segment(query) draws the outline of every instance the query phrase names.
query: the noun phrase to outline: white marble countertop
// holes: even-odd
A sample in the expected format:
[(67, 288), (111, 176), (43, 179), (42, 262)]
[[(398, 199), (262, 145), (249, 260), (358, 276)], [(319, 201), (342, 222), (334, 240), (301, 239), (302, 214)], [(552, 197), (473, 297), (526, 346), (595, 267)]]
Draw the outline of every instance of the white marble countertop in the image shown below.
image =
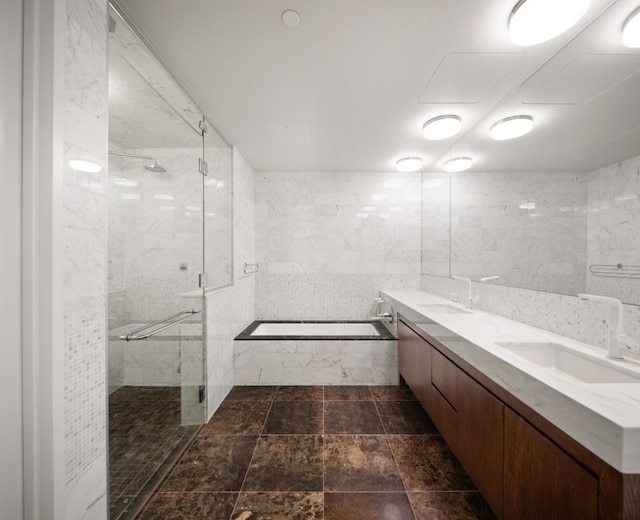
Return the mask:
[[(557, 343), (600, 360), (607, 353), (602, 349), (534, 327), (480, 310), (472, 309), (470, 313), (446, 313), (424, 307), (424, 304), (442, 304), (464, 309), (464, 306), (426, 292), (385, 290), (381, 294), (390, 300), (396, 311), (411, 320), (421, 316), (431, 321), (416, 324), (455, 353), (619, 471), (625, 473), (640, 473), (640, 383), (585, 383), (566, 374), (549, 370), (523, 358), (497, 344), (508, 342)], [(640, 375), (640, 364), (634, 361), (610, 362)]]

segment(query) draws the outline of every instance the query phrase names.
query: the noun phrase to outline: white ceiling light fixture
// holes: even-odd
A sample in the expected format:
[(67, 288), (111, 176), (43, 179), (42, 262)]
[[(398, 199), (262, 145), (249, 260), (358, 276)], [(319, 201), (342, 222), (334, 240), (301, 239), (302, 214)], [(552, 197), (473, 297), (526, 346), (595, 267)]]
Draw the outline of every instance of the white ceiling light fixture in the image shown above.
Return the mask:
[(300, 15), (296, 11), (292, 10), (286, 10), (282, 13), (281, 18), (282, 22), (286, 27), (293, 28), (297, 27), (301, 21)]
[(520, 0), (513, 9), (509, 21), (509, 37), (512, 43), (519, 46), (531, 46), (547, 41), (562, 33), (571, 27), (584, 15), (590, 4), (590, 0)]
[(441, 140), (446, 139), (455, 135), (460, 131), (461, 125), (461, 117), (454, 115), (443, 115), (431, 119), (424, 124), (423, 129), (423, 137), (429, 140)]
[(471, 157), (456, 157), (445, 161), (444, 166), (444, 170), (449, 173), (453, 173), (460, 172), (467, 170), (472, 166), (473, 162)]
[(624, 45), (631, 48), (640, 48), (640, 7), (638, 7), (625, 22), (623, 28), (622, 37)]
[(491, 138), (495, 140), (508, 140), (523, 136), (531, 131), (533, 127), (533, 117), (526, 115), (518, 115), (505, 118), (498, 121), (491, 126), (490, 131)]
[(396, 162), (396, 168), (398, 172), (415, 172), (419, 171), (422, 167), (423, 163), (422, 159), (418, 157), (408, 157), (400, 159)]
[(68, 164), (71, 168), (77, 171), (88, 173), (97, 173), (102, 170), (102, 166), (97, 162), (85, 159), (71, 159)]

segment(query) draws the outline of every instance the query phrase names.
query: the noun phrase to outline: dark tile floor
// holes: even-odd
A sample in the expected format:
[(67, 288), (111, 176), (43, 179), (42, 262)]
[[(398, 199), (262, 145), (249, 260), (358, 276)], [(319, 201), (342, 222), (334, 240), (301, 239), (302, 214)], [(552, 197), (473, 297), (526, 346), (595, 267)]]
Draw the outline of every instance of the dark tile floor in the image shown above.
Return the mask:
[(235, 387), (210, 421), (202, 429), (140, 515), (139, 519), (292, 520), (486, 520), (495, 518), (480, 495), (408, 388), (404, 387), (328, 387)]
[(154, 490), (198, 432), (199, 426), (181, 426), (181, 396), (179, 387), (138, 387), (126, 386), (118, 389), (109, 396), (109, 479), (110, 513), (111, 520), (122, 520), (133, 519), (140, 508), (149, 498)]

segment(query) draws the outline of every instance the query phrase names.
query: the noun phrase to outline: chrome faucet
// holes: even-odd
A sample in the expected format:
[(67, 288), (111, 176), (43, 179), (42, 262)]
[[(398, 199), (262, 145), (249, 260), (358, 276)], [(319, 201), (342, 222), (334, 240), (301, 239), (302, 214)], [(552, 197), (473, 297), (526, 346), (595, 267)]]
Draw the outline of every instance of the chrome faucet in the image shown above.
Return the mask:
[(450, 278), (457, 280), (465, 281), (467, 285), (467, 299), (466, 308), (472, 308), (474, 302), (476, 298), (472, 292), (472, 285), (470, 277), (457, 276), (453, 276)]
[(624, 348), (630, 350), (639, 348), (638, 343), (632, 338), (623, 332), (624, 330), (623, 320), (624, 318), (622, 302), (618, 299), (610, 297), (580, 293), (578, 297), (584, 300), (597, 301), (605, 303), (609, 306), (608, 332), (607, 345), (608, 352), (607, 357), (616, 360), (624, 360)]

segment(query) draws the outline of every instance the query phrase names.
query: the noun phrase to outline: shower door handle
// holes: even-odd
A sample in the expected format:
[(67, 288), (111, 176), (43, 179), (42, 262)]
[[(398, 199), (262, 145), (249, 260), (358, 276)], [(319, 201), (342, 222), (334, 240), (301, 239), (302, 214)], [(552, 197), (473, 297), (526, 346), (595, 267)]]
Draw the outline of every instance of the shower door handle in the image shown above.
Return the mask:
[[(186, 310), (160, 320), (151, 324), (149, 324), (134, 330), (128, 334), (119, 336), (119, 339), (127, 341), (131, 341), (142, 340), (158, 334), (158, 333), (184, 321), (193, 316), (200, 313), (200, 310)], [(142, 333), (148, 329), (152, 329), (150, 331)]]

